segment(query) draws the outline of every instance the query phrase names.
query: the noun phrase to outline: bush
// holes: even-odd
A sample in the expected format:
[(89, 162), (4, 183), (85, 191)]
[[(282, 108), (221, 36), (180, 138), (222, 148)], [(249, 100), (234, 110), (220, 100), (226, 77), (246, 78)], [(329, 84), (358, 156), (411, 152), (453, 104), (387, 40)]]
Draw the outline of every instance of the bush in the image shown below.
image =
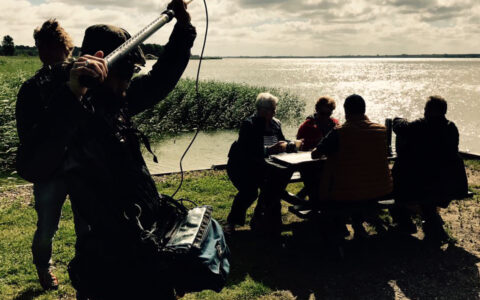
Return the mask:
[(149, 136), (157, 139), (181, 131), (191, 131), (200, 125), (203, 130), (228, 129), (237, 129), (243, 119), (254, 113), (256, 96), (261, 92), (268, 91), (279, 97), (280, 101), (277, 110), (277, 117), (284, 123), (297, 123), (303, 119), (304, 103), (297, 97), (287, 92), (276, 89), (249, 86), (244, 84), (226, 83), (212, 81), (200, 82), (198, 100), (195, 95), (195, 80), (186, 79), (180, 81), (175, 90), (170, 93), (168, 97), (154, 107), (136, 116), (136, 122), (140, 130)]

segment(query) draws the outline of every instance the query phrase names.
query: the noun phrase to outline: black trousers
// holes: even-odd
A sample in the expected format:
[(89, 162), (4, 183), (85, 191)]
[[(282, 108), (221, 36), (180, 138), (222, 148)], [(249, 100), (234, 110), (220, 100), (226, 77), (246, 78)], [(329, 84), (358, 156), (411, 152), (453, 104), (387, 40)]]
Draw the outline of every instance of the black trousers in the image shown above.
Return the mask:
[[(270, 164), (266, 164), (256, 168), (250, 168), (237, 164), (229, 164), (227, 167), (227, 172), (233, 184), (237, 188), (238, 192), (234, 199), (230, 213), (227, 220), (230, 224), (245, 225), (246, 212), (258, 197), (258, 202), (252, 219), (252, 223), (262, 224), (261, 227), (268, 226), (278, 227), (281, 223), (281, 197), (292, 175), (292, 171), (283, 167)], [(258, 192), (260, 189), (260, 196)]]
[(232, 183), (238, 191), (238, 192), (234, 198), (230, 212), (227, 218), (227, 223), (238, 225), (244, 225), (245, 223), (246, 213), (249, 207), (254, 203), (258, 196), (258, 191), (264, 184), (264, 170), (261, 166), (257, 168), (253, 167), (245, 167), (238, 163), (233, 163), (229, 162), (227, 166), (227, 173)]

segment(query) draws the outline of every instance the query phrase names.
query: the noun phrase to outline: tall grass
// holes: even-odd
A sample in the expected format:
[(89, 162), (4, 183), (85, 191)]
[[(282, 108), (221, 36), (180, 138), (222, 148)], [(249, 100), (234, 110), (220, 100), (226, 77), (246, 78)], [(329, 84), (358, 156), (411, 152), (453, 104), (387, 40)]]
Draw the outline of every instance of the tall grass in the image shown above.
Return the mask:
[(25, 81), (34, 74), (36, 70), (40, 68), (41, 64), (38, 58), (26, 57), (0, 57), (0, 145), (0, 173), (4, 173), (12, 171), (18, 143), (18, 139), (16, 131), (15, 114), (15, 110), (16, 96), (21, 85)]
[(300, 122), (303, 117), (305, 104), (299, 98), (287, 92), (277, 89), (271, 89), (241, 84), (212, 81), (200, 82), (198, 99), (195, 92), (195, 80), (181, 80), (173, 92), (165, 99), (154, 107), (138, 115), (136, 119), (139, 129), (151, 137), (158, 138), (162, 137), (166, 134), (182, 131), (190, 131), (199, 126), (204, 130), (225, 129), (234, 129), (238, 128), (242, 120), (255, 111), (255, 99), (260, 92), (268, 91), (280, 98), (276, 116), (284, 123)]

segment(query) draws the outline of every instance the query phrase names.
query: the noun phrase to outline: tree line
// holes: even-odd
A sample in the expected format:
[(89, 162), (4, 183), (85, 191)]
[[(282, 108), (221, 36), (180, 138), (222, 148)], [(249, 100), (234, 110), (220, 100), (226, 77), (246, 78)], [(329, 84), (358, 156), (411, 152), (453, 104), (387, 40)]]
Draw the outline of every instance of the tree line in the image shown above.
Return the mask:
[[(9, 35), (5, 35), (2, 40), (0, 47), (0, 55), (7, 56), (12, 56), (16, 55), (23, 56), (38, 56), (38, 49), (34, 46), (15, 45), (13, 38)], [(142, 44), (141, 47), (144, 53), (156, 56), (158, 56), (162, 53), (163, 49), (163, 45), (153, 44)], [(73, 51), (73, 56), (80, 56), (80, 47), (75, 47)]]

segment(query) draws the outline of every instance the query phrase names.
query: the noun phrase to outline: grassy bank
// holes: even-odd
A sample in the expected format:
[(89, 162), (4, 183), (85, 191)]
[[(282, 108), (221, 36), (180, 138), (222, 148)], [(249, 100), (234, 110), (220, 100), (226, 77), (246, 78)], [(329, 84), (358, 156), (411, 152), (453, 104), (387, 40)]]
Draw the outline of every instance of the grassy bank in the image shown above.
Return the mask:
[[(283, 208), (283, 235), (281, 240), (270, 240), (252, 233), (247, 226), (241, 228), (229, 241), (232, 254), (232, 268), (227, 287), (219, 294), (209, 291), (187, 295), (185, 299), (249, 300), (253, 299), (270, 300), (317, 299), (477, 299), (480, 292), (480, 222), (480, 198), (477, 194), (474, 200), (454, 201), (448, 209), (442, 210), (442, 215), (451, 234), (458, 239), (458, 244), (436, 249), (422, 242), (423, 233), (405, 237), (391, 235), (379, 236), (370, 231), (370, 238), (364, 241), (348, 240), (345, 249), (345, 260), (339, 260), (331, 243), (320, 236), (315, 224), (297, 219)], [(30, 246), (35, 227), (36, 217), (32, 202), (31, 187), (15, 187), (10, 184), (0, 186), (0, 299), (74, 299), (74, 293), (65, 267), (73, 256), (75, 239), (70, 202), (64, 206), (60, 227), (54, 242), (55, 272), (61, 283), (59, 291), (43, 292), (37, 282), (35, 271), (31, 261)], [(187, 197), (201, 204), (208, 204), (214, 206), (214, 217), (224, 224), (236, 191), (223, 171), (208, 171), (187, 174), (184, 187), (178, 197)], [(160, 193), (172, 194), (179, 182), (179, 177), (175, 175), (155, 179)], [(472, 190), (480, 193), (480, 164), (467, 161), (470, 185)], [(288, 189), (294, 193), (301, 188), (301, 184), (291, 184)], [(251, 218), (252, 212), (251, 208), (248, 213), (247, 220)]]
[[(209, 81), (200, 83), (200, 95), (197, 99), (195, 92), (195, 83), (191, 80), (181, 80), (175, 89), (171, 92), (169, 96), (153, 108), (146, 111), (135, 117), (135, 121), (139, 128), (152, 138), (157, 139), (182, 131), (190, 131), (202, 124), (202, 128), (206, 130), (223, 129), (237, 129), (242, 119), (254, 112), (254, 102), (259, 92), (270, 91), (281, 98), (276, 116), (284, 122), (300, 122), (303, 116), (304, 104), (298, 97), (281, 90), (273, 90), (262, 87), (256, 87), (238, 84)], [(41, 65), (40, 61), (34, 57), (0, 57), (0, 137), (0, 172), (13, 172), (14, 155), (18, 145), (15, 123), (15, 108), (16, 96), (22, 83), (33, 75)]]

